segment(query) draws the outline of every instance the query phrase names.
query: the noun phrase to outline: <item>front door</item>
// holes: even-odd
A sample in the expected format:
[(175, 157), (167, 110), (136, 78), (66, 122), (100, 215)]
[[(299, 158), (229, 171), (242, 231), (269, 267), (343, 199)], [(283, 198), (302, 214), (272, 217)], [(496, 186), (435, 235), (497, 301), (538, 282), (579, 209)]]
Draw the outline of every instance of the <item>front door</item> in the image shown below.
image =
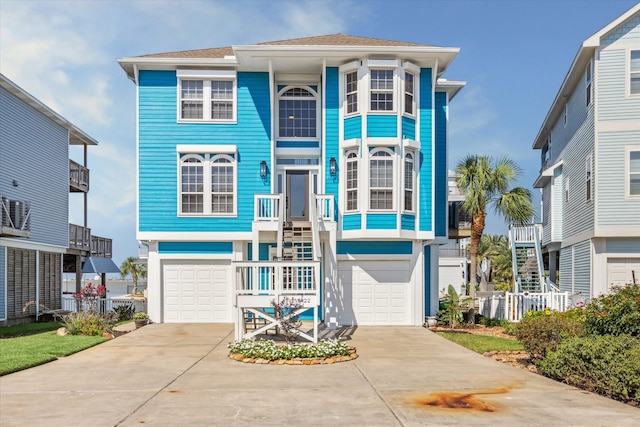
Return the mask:
[(308, 213), (309, 201), (309, 171), (286, 171), (286, 178), (287, 221), (308, 221), (309, 219)]

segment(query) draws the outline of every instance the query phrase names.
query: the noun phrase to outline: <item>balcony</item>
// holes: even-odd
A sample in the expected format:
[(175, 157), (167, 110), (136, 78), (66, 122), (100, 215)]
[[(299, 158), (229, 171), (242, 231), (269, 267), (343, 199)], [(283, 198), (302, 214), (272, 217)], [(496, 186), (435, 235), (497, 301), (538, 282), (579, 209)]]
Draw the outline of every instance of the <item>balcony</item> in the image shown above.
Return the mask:
[(91, 250), (91, 232), (90, 228), (86, 228), (78, 225), (73, 224), (69, 224), (69, 248), (78, 250), (84, 252), (88, 254)]
[(26, 238), (30, 237), (30, 210), (29, 203), (25, 201), (13, 200), (6, 197), (0, 197), (0, 236), (13, 237), (21, 237)]
[(461, 207), (461, 202), (457, 201), (449, 202), (449, 223), (448, 228), (449, 238), (454, 239), (458, 239), (468, 237), (471, 235), (471, 216), (467, 215)]
[(85, 193), (89, 191), (89, 169), (72, 160), (69, 160), (69, 188), (70, 192), (85, 192)]
[(112, 257), (112, 239), (96, 236), (91, 235), (91, 257), (110, 258)]

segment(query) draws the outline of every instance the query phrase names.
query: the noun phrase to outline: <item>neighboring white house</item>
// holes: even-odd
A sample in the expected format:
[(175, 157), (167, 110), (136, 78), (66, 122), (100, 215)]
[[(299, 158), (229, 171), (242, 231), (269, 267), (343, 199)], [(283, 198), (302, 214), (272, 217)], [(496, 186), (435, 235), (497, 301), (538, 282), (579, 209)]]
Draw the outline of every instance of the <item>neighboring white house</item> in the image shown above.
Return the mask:
[(560, 290), (583, 294), (587, 299), (607, 292), (611, 285), (640, 282), (640, 3), (583, 42), (533, 143), (533, 148), (541, 151), (541, 170), (534, 186), (541, 189), (543, 229), (542, 244), (547, 255), (551, 281), (559, 283)]

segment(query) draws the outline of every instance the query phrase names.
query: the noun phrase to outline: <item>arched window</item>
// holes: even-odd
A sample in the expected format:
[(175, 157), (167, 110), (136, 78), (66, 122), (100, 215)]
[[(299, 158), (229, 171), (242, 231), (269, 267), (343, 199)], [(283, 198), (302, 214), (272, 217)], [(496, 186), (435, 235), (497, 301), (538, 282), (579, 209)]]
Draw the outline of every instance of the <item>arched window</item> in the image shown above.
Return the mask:
[(414, 211), (414, 196), (413, 198), (414, 190), (414, 157), (412, 153), (406, 153), (404, 161), (404, 211)]
[(393, 153), (386, 149), (376, 149), (371, 152), (370, 159), (369, 175), (370, 201), (370, 210), (393, 210)]
[(315, 94), (304, 88), (291, 88), (280, 94), (279, 101), (279, 137), (283, 138), (288, 137), (304, 137), (315, 138), (317, 134), (316, 132), (317, 122), (317, 104)]
[(204, 193), (204, 180), (203, 171), (204, 157), (196, 155), (186, 155), (181, 158), (181, 213), (203, 213)]
[(353, 211), (358, 209), (358, 154), (354, 151), (346, 152), (346, 211)]
[(235, 195), (236, 179), (236, 162), (233, 156), (225, 154), (180, 154), (180, 190), (179, 199), (180, 203), (179, 210), (180, 214), (189, 215), (221, 215), (226, 216), (236, 214), (236, 199)]

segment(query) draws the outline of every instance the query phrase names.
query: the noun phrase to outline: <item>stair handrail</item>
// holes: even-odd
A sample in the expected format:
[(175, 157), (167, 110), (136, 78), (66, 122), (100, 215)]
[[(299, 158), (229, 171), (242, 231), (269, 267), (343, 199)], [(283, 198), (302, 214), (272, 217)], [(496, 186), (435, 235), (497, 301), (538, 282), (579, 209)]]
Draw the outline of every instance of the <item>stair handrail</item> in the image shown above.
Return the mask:
[(281, 260), (283, 256), (283, 245), (284, 225), (285, 213), (284, 215), (285, 208), (284, 210), (283, 198), (284, 198), (283, 194), (279, 194), (278, 205), (279, 214), (278, 217), (277, 240), (276, 251), (276, 255), (277, 259)]
[(318, 261), (320, 257), (319, 228), (317, 210), (317, 200), (316, 195), (312, 195), (309, 202), (310, 206), (310, 211), (309, 209), (310, 217), (312, 238), (313, 256), (313, 261)]
[(515, 285), (516, 286), (515, 293), (519, 292), (522, 288), (518, 270), (516, 252), (516, 240), (514, 235), (515, 231), (513, 225), (510, 225), (508, 231), (509, 243), (511, 248), (512, 254), (512, 268)]
[(544, 264), (543, 264), (540, 230), (539, 224), (535, 224), (534, 241), (536, 260), (538, 271), (539, 276), (540, 288), (543, 293), (548, 291), (546, 284), (544, 273)]

